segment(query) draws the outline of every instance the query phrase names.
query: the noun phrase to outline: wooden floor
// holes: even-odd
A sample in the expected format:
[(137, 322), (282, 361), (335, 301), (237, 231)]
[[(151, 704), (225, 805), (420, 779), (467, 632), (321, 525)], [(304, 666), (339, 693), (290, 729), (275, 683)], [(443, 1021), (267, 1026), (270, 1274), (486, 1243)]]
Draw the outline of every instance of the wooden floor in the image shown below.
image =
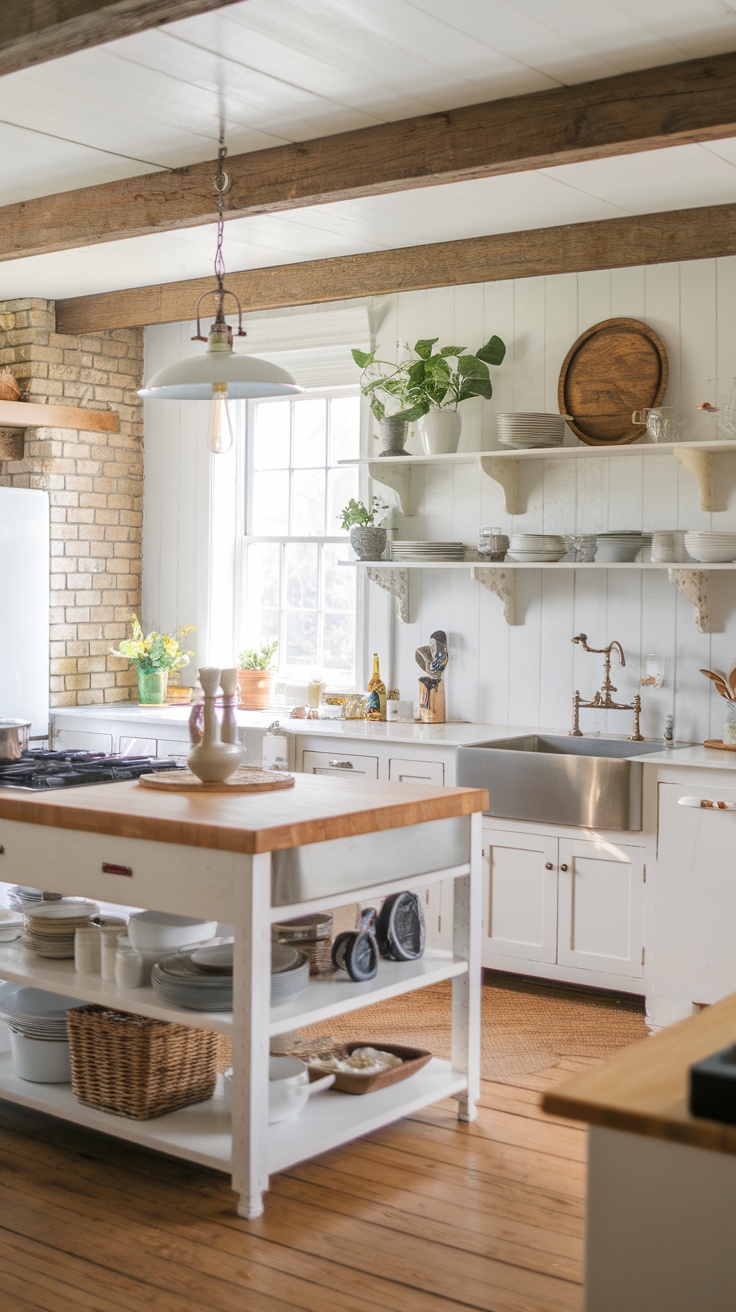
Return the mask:
[(574, 1312), (580, 1308), (585, 1144), (583, 1129), (544, 1115), (537, 1106), (540, 1091), (591, 1062), (576, 1058), (523, 1080), (519, 1087), (485, 1082), (479, 1117), (471, 1126), (458, 1125), (451, 1102), (428, 1110), (337, 1151), (272, 1178), (264, 1217), (249, 1223), (237, 1217), (226, 1177), (0, 1103), (0, 1308), (6, 1312), (272, 1312)]

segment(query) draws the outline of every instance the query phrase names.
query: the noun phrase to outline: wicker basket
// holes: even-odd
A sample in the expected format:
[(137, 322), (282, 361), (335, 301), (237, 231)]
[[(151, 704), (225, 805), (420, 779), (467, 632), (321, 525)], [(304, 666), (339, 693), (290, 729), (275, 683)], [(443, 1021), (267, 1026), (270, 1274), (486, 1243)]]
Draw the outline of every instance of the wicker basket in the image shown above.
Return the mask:
[(71, 1009), (67, 1014), (70, 1045), (73, 1091), (79, 1102), (111, 1113), (137, 1119), (150, 1119), (188, 1105), (209, 1099), (214, 1092), (217, 1069), (218, 1037), (215, 1033), (92, 1005)]

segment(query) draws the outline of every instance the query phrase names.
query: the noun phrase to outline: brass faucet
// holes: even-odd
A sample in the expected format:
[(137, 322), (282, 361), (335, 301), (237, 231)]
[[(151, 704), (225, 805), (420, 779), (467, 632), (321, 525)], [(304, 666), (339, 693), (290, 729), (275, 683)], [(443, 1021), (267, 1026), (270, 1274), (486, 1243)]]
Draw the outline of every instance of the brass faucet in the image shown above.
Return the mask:
[(581, 708), (620, 709), (633, 710), (634, 714), (633, 734), (629, 736), (631, 741), (644, 741), (640, 731), (641, 698), (639, 694), (634, 695), (633, 702), (628, 704), (615, 702), (610, 695), (618, 690), (611, 680), (611, 654), (613, 649), (617, 649), (621, 667), (626, 665), (624, 653), (620, 643), (614, 640), (605, 649), (594, 649), (587, 646), (587, 634), (581, 633), (572, 639), (572, 643), (579, 643), (585, 652), (604, 655), (604, 681), (601, 690), (596, 692), (591, 700), (582, 699), (579, 689), (575, 691), (573, 702), (573, 727), (568, 736), (583, 736), (579, 724), (579, 712)]

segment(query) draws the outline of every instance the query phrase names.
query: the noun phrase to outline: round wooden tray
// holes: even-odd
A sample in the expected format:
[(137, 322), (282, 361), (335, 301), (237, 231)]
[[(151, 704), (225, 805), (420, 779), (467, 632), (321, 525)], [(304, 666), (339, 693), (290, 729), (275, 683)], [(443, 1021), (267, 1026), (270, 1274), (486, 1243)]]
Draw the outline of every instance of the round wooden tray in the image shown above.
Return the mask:
[(558, 386), (559, 411), (573, 417), (568, 424), (577, 437), (591, 446), (629, 444), (644, 436), (646, 427), (632, 423), (632, 412), (659, 406), (669, 377), (666, 349), (656, 333), (647, 325), (632, 318), (613, 318), (594, 325), (585, 331), (571, 347), (562, 365)]
[(245, 793), (262, 792), (293, 787), (295, 782), (294, 776), (283, 772), (269, 771), (250, 766), (241, 766), (225, 781), (204, 783), (187, 769), (183, 770), (163, 771), (140, 776), (139, 783), (146, 787), (164, 791), (214, 793)]

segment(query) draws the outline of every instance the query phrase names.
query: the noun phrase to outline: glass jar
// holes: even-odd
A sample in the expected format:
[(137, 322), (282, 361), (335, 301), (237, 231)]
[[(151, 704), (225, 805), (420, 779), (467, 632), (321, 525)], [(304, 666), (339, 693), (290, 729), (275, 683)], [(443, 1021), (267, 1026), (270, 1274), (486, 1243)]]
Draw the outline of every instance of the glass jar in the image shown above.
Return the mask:
[(727, 709), (723, 730), (723, 743), (728, 746), (736, 746), (736, 704), (729, 703)]
[(485, 560), (496, 561), (503, 561), (510, 545), (508, 536), (504, 534), (500, 528), (493, 527), (491, 528), (483, 528), (479, 531), (478, 546), (478, 552)]

